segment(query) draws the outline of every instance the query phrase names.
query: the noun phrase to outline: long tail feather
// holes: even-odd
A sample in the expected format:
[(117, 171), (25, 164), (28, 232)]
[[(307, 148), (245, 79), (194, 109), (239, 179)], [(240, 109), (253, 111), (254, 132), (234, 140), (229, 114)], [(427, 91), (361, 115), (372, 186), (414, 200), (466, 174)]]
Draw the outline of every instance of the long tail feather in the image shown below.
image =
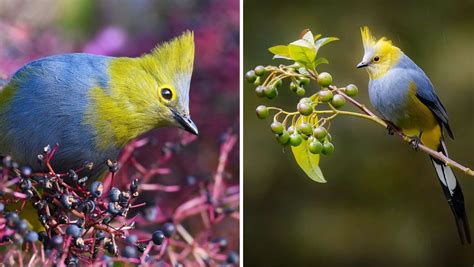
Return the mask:
[[(459, 236), (462, 244), (471, 243), (471, 239), (470, 230), (468, 219), (466, 214), (464, 202), (464, 197), (462, 192), (461, 187), (456, 178), (451, 168), (443, 164), (442, 162), (435, 158), (431, 157), (431, 160), (436, 171), (438, 177), (440, 181), (441, 186), (455, 218), (456, 224), (458, 231)], [(442, 154), (447, 155), (446, 145), (445, 147), (444, 141), (442, 141), (438, 151), (444, 153)]]

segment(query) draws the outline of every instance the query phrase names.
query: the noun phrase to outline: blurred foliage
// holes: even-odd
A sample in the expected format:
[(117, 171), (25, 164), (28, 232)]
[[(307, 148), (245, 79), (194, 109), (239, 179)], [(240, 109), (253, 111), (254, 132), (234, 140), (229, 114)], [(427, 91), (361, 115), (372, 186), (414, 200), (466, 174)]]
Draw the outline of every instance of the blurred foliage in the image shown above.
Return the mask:
[[(373, 123), (354, 118), (341, 118), (332, 125), (333, 141), (337, 148), (333, 156), (320, 163), (329, 182), (325, 184), (317, 184), (308, 179), (295, 163), (289, 150), (284, 150), (275, 144), (269, 126), (255, 118), (255, 107), (259, 104), (271, 105), (274, 101), (257, 99), (252, 86), (244, 84), (244, 171), (245, 183), (244, 192), (245, 206), (244, 249), (246, 266), (466, 266), (474, 262), (471, 246), (461, 247), (452, 215), (442, 193), (428, 157), (424, 153), (416, 152), (399, 138), (388, 136), (386, 131)], [(382, 2), (373, 0), (355, 1), (303, 1), (279, 2), (263, 0), (244, 2), (244, 72), (258, 65), (274, 63), (266, 48), (297, 39), (296, 33), (306, 28), (327, 35), (339, 37), (340, 41), (326, 48), (322, 54), (332, 63), (320, 66), (320, 71), (328, 71), (333, 74), (334, 83), (340, 86), (353, 83), (359, 86), (360, 100), (373, 110), (368, 99), (367, 86), (367, 72), (354, 68), (364, 54), (359, 31), (360, 26), (369, 25), (377, 37), (386, 36), (423, 68), (434, 84), (440, 98), (448, 110), (456, 141), (447, 143), (451, 158), (474, 168), (474, 158), (471, 152), (474, 148), (474, 124), (473, 109), (474, 63), (473, 57), (474, 31), (474, 1), (445, 2), (439, 1), (400, 1)], [(474, 222), (474, 179), (458, 174), (465, 196), (468, 215)], [(289, 90), (280, 90), (279, 105), (293, 108), (296, 98)]]

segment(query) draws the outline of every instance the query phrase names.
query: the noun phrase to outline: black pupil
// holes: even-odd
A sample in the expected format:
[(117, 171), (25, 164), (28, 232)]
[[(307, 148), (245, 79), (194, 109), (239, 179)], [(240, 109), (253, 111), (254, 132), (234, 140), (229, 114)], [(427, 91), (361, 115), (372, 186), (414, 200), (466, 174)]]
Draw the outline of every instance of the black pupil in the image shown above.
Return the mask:
[(165, 88), (161, 90), (161, 94), (164, 99), (169, 100), (172, 98), (172, 93), (170, 89), (166, 88)]
[(378, 61), (379, 59), (379, 57), (377, 55), (375, 58), (374, 56), (374, 61)]

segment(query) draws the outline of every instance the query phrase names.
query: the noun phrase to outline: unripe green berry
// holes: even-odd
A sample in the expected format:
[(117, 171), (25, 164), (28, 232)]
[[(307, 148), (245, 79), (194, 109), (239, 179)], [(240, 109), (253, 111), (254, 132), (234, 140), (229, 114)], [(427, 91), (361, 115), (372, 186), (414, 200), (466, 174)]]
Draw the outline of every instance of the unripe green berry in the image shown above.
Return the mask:
[(296, 91), (297, 96), (300, 96), (301, 97), (305, 95), (305, 89), (301, 87), (298, 87)]
[(267, 118), (269, 114), (269, 111), (267, 107), (262, 105), (261, 105), (257, 107), (256, 112), (258, 118), (263, 119)]
[(284, 128), (283, 124), (277, 121), (274, 121), (271, 125), (271, 129), (273, 133), (278, 134), (282, 134), (284, 130)]
[(318, 92), (318, 96), (320, 101), (324, 103), (329, 102), (333, 97), (333, 93), (331, 91), (327, 90), (322, 90)]
[(336, 94), (335, 96), (334, 94), (332, 101), (331, 99), (331, 103), (335, 108), (339, 108), (343, 106), (346, 102), (345, 98), (341, 95), (340, 94)]
[(346, 90), (345, 91), (346, 95), (347, 95), (351, 97), (353, 97), (357, 95), (358, 94), (358, 90), (357, 86), (354, 85), (354, 84), (350, 84), (346, 86)]
[(299, 79), (300, 85), (301, 85), (305, 86), (310, 84), (310, 79), (306, 77), (300, 77)]
[(248, 71), (245, 75), (245, 79), (246, 77), (247, 82), (251, 83), (256, 82), (254, 81), (258, 78), (257, 77), (254, 70), (252, 70)]
[(329, 142), (325, 142), (323, 145), (322, 154), (327, 155), (331, 155), (334, 151), (334, 146), (333, 144)]
[(296, 92), (298, 88), (298, 85), (296, 83), (292, 82), (290, 82), (289, 89), (294, 92)]
[(301, 144), (303, 140), (300, 134), (296, 133), (294, 133), (290, 135), (290, 145), (293, 146), (297, 146)]
[(327, 87), (332, 84), (332, 77), (329, 73), (325, 72), (323, 72), (318, 75), (317, 80), (318, 84), (322, 87)]
[(290, 135), (294, 133), (295, 131), (295, 130), (294, 126), (289, 126), (291, 127), (288, 127), (287, 131)]
[(277, 134), (276, 137), (277, 142), (282, 145), (286, 145), (288, 144), (290, 139), (290, 135), (287, 131), (283, 131), (281, 134)]
[(261, 84), (261, 78), (260, 77), (256, 77), (255, 81), (252, 83), (256, 86), (257, 86)]
[(327, 135), (328, 134), (326, 129), (325, 128), (320, 126), (321, 127), (318, 127), (314, 128), (312, 133), (315, 138), (319, 140), (323, 140)]
[(315, 140), (309, 143), (309, 151), (314, 154), (320, 154), (322, 152), (323, 148), (323, 144), (320, 142), (316, 140)]
[(278, 96), (278, 92), (276, 88), (272, 86), (268, 86), (264, 88), (264, 92), (266, 97), (270, 99), (273, 99), (277, 97)]
[(281, 87), (282, 83), (283, 83), (281, 79), (279, 79), (275, 82), (274, 86), (277, 88)]
[(258, 65), (260, 66), (255, 67), (254, 71), (257, 76), (262, 76), (266, 74), (266, 71), (264, 66)]
[(299, 102), (300, 103), (306, 103), (311, 104), (312, 103), (311, 99), (307, 97), (304, 97), (300, 99)]
[(264, 97), (265, 95), (264, 89), (265, 87), (261, 85), (260, 85), (256, 87), (255, 92), (258, 97)]
[(301, 123), (297, 126), (297, 128), (298, 132), (305, 135), (311, 135), (312, 133), (312, 127), (309, 123), (303, 122)]
[(312, 114), (313, 110), (313, 108), (311, 104), (309, 103), (304, 103), (300, 102), (299, 104), (298, 102), (297, 108), (300, 114), (306, 116)]

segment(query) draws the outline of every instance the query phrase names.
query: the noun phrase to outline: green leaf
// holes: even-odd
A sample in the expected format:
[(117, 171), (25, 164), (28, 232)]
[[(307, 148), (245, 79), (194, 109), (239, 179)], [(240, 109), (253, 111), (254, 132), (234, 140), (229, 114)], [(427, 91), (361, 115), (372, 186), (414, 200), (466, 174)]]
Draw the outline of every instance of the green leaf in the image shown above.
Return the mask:
[[(305, 67), (309, 69), (314, 69), (314, 63), (316, 56), (316, 51), (314, 48), (310, 48), (303, 46), (293, 44), (296, 42), (294, 42), (288, 46), (289, 50), (290, 58), (297, 62), (301, 64)], [(297, 40), (300, 41), (304, 41), (302, 40)]]
[(302, 170), (314, 181), (321, 183), (326, 183), (326, 181), (319, 166), (320, 154), (312, 154), (309, 150), (308, 144), (309, 145), (308, 141), (304, 140), (301, 145), (294, 147), (292, 147), (292, 151), (296, 161)]
[(329, 61), (325, 58), (318, 58), (314, 63), (315, 67), (316, 67), (321, 64), (329, 64)]
[(278, 46), (274, 46), (268, 49), (270, 52), (274, 54), (274, 59), (279, 58), (287, 59), (291, 60), (288, 46), (282, 45), (276, 45)]
[(323, 46), (331, 42), (339, 40), (339, 38), (333, 37), (325, 37), (327, 38), (322, 38), (316, 41), (315, 44), (316, 49), (318, 50)]
[[(309, 145), (308, 141), (304, 140), (299, 146), (293, 147), (292, 145), (292, 151), (296, 161), (300, 167), (313, 181), (321, 183), (326, 183), (326, 181), (319, 166), (320, 154), (314, 154), (309, 151)], [(304, 119), (300, 121), (306, 121), (305, 117)], [(317, 120), (317, 118), (313, 118), (313, 120)]]

